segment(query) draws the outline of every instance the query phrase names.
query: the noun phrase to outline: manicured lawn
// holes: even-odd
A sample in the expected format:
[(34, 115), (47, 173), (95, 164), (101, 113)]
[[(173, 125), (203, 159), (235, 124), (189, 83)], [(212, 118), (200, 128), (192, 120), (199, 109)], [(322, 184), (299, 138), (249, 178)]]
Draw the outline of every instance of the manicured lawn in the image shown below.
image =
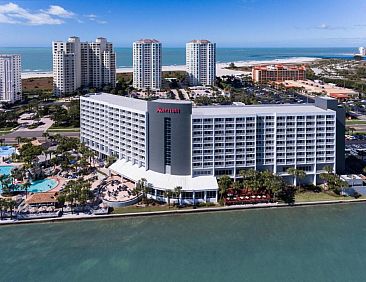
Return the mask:
[(10, 131), (14, 129), (14, 127), (3, 127), (5, 128), (0, 128), (0, 132)]
[(295, 202), (301, 202), (320, 201), (339, 200), (346, 200), (355, 199), (352, 197), (346, 197), (338, 195), (332, 192), (322, 192), (318, 193), (310, 192), (300, 192), (302, 193), (297, 193), (295, 197)]
[(151, 212), (162, 211), (173, 210), (177, 210), (177, 208), (174, 208), (172, 205), (170, 208), (166, 205), (167, 206), (155, 206), (139, 207), (131, 206), (118, 208), (114, 208), (114, 209), (112, 213), (115, 214), (133, 213), (144, 212)]
[(10, 130), (6, 131), (0, 131), (0, 136), (2, 136), (12, 132), (13, 131)]
[(366, 124), (366, 120), (346, 120), (346, 125), (358, 125), (356, 124), (364, 125)]

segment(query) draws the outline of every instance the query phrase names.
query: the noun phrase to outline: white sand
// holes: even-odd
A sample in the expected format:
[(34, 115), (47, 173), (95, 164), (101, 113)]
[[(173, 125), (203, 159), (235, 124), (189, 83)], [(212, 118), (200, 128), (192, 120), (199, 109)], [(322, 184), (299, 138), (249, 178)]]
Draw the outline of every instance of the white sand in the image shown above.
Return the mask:
[[(268, 64), (296, 64), (309, 63), (319, 59), (318, 58), (296, 57), (297, 58), (279, 59), (263, 61), (239, 61), (233, 63), (238, 67), (259, 65)], [(248, 72), (239, 71), (226, 69), (230, 63), (216, 63), (216, 76), (248, 74)], [(22, 79), (48, 77), (52, 77), (52, 72), (36, 72), (32, 73), (31, 71), (26, 73), (22, 73)], [(163, 66), (161, 71), (185, 71), (186, 69), (185, 65), (174, 65), (170, 66)], [(116, 71), (118, 73), (132, 73), (133, 71), (132, 67), (128, 68), (117, 68)]]

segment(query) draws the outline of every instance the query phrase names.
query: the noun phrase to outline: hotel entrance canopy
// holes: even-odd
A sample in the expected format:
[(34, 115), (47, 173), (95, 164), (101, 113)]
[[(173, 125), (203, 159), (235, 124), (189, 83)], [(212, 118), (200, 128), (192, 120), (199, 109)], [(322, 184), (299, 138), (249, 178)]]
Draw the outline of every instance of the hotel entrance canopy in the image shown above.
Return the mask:
[(145, 169), (144, 167), (139, 167), (123, 160), (119, 160), (113, 164), (109, 168), (110, 170), (128, 179), (132, 180), (136, 182), (142, 178), (146, 179), (148, 183), (152, 185), (154, 189), (171, 190), (178, 186), (182, 187), (182, 191), (196, 191), (213, 190), (217, 190), (218, 186), (216, 178), (213, 176), (201, 176), (193, 177), (190, 175), (176, 175), (164, 174)]

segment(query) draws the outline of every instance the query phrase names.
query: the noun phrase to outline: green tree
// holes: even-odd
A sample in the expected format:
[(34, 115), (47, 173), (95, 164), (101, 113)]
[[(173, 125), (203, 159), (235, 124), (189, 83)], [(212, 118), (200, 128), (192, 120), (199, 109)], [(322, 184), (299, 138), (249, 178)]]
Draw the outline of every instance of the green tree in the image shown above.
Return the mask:
[(28, 190), (31, 185), (30, 181), (28, 179), (23, 185), (24, 190), (25, 190), (26, 197), (27, 199), (28, 191)]
[(230, 187), (232, 183), (232, 179), (227, 175), (224, 175), (220, 177), (218, 183), (220, 196), (220, 200), (222, 200), (229, 187)]
[(165, 190), (164, 193), (164, 197), (167, 198), (168, 206), (170, 209), (170, 200), (173, 195), (173, 191), (171, 190)]
[(0, 219), (1, 221), (4, 217), (4, 213), (7, 209), (8, 207), (6, 199), (2, 198), (0, 198)]
[(294, 185), (296, 188), (298, 180), (301, 179), (305, 178), (306, 174), (303, 170), (299, 169), (297, 169), (292, 167), (287, 169), (287, 173), (293, 177), (294, 181)]
[(180, 186), (178, 186), (174, 188), (174, 194), (176, 199), (177, 197), (178, 203), (178, 207), (180, 204), (180, 199), (182, 191), (182, 187)]
[(147, 180), (145, 178), (141, 178), (136, 184), (136, 188), (138, 192), (142, 194), (142, 201), (145, 203), (147, 203), (147, 188), (148, 190)]
[(13, 200), (8, 200), (7, 202), (7, 206), (10, 211), (10, 219), (13, 219), (13, 213), (14, 209), (16, 206), (16, 202)]

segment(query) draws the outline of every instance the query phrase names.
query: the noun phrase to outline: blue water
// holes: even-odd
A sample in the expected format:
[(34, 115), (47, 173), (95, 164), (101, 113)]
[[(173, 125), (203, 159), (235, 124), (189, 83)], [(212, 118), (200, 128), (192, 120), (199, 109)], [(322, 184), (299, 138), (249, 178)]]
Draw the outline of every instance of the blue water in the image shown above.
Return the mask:
[[(28, 189), (28, 192), (36, 193), (39, 192), (44, 192), (54, 188), (58, 185), (57, 181), (53, 179), (45, 178), (45, 179), (33, 181), (32, 180), (31, 185)], [(0, 174), (5, 175), (9, 175), (11, 174), (11, 170), (15, 167), (13, 166), (0, 166)], [(0, 194), (2, 190), (1, 189), (1, 184), (0, 187)]]
[(11, 171), (14, 167), (12, 166), (0, 166), (0, 174), (3, 175), (10, 175)]
[[(337, 58), (352, 59), (352, 54), (358, 52), (357, 47), (348, 47), (344, 48), (217, 48), (217, 62), (253, 61), (252, 60), (258, 61), (278, 59), (284, 59), (296, 57), (323, 58)], [(0, 47), (0, 53), (14, 53), (22, 55), (22, 67), (24, 72), (47, 72), (52, 70), (52, 59), (51, 48), (45, 47)], [(163, 48), (162, 61), (162, 65), (181, 65), (185, 64), (185, 48)], [(132, 48), (115, 48), (117, 56), (117, 68), (132, 66)]]
[(11, 146), (1, 146), (0, 149), (0, 157), (8, 157), (12, 155), (15, 151), (15, 148)]
[(69, 222), (0, 227), (1, 260), (0, 281), (89, 281), (172, 281), (176, 282), (197, 281), (205, 282), (224, 281), (297, 281), (326, 282), (365, 281), (366, 273), (366, 244), (365, 240), (366, 228), (366, 203), (358, 204), (294, 208), (254, 210), (200, 214)]
[(33, 181), (28, 191), (29, 192), (35, 193), (40, 192), (44, 192), (54, 188), (57, 186), (57, 181), (53, 179), (45, 178), (45, 179)]

